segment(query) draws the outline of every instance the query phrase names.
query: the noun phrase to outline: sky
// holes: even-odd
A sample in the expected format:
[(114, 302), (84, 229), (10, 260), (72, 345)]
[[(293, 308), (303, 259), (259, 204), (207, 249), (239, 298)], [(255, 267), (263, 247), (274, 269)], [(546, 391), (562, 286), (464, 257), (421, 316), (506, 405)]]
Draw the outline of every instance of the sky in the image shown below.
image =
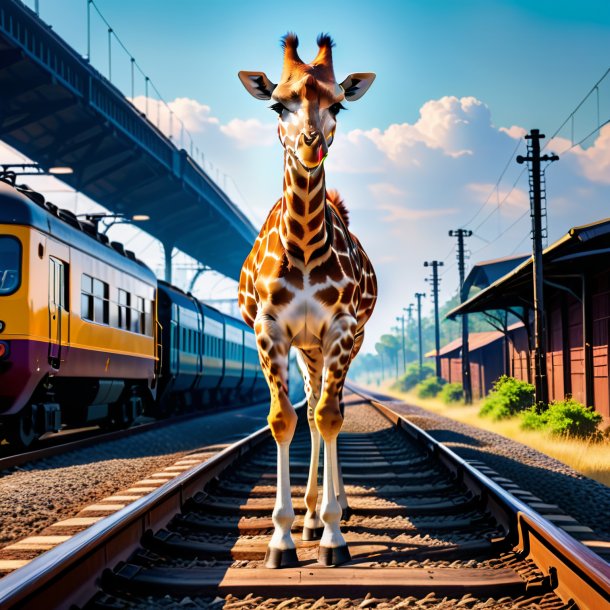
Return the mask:
[[(308, 62), (316, 55), (316, 34), (329, 31), (337, 44), (332, 53), (338, 82), (353, 72), (376, 72), (377, 78), (365, 96), (340, 113), (336, 138), (325, 163), (327, 186), (339, 189), (351, 213), (351, 227), (371, 257), (379, 278), (379, 302), (367, 329), (364, 351), (373, 351), (375, 341), (394, 324), (416, 292), (429, 292), (423, 261), (443, 260), (440, 300), (444, 302), (457, 292), (454, 239), (447, 236), (449, 229), (470, 228), (468, 264), (531, 250), (527, 172), (513, 160), (517, 154), (525, 154), (524, 133), (535, 127), (547, 135), (546, 148), (561, 155), (547, 170), (548, 244), (562, 236), (571, 227), (610, 216), (610, 124), (595, 130), (610, 118), (610, 77), (606, 77), (570, 120), (570, 115), (610, 66), (610, 3), (602, 0), (562, 1), (403, 0), (299, 2), (162, 0), (95, 0), (91, 15), (91, 63), (104, 75), (109, 76), (107, 28), (96, 11), (97, 7), (120, 40), (111, 40), (112, 81), (140, 108), (148, 107), (153, 123), (159, 106), (159, 128), (170, 133), (168, 106), (191, 134), (186, 137), (175, 118), (171, 126), (176, 143), (189, 147), (192, 138), (195, 157), (258, 227), (282, 191), (282, 150), (276, 135), (276, 116), (267, 103), (251, 98), (236, 77), (239, 70), (262, 70), (276, 83), (283, 63), (278, 39), (289, 30), (299, 34), (299, 55)], [(39, 0), (40, 16), (83, 56), (88, 55), (86, 0)], [(148, 238), (122, 225), (112, 229), (114, 238), (124, 239), (156, 271), (161, 267), (161, 249)], [(210, 275), (197, 284), (196, 293), (203, 297), (230, 298), (236, 291), (235, 283)], [(53, 198), (80, 212), (96, 205), (75, 193), (62, 193), (57, 183), (42, 179), (39, 188), (57, 189)], [(166, 102), (160, 103), (151, 85), (147, 104), (142, 69)], [(128, 57), (135, 57), (138, 68), (132, 92)], [(14, 152), (0, 149), (0, 163), (15, 158)], [(178, 272), (178, 281), (188, 282), (188, 271)], [(183, 256), (178, 265), (187, 268), (190, 263)], [(548, 140), (568, 120), (553, 142)], [(424, 313), (432, 308), (427, 298)]]

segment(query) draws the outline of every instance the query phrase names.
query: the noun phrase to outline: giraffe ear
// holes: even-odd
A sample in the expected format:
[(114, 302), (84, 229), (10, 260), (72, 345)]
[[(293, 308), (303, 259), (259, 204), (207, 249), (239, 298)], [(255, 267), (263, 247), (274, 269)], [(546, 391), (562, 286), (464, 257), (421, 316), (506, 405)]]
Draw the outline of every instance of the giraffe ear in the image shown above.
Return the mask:
[(364, 95), (371, 85), (376, 77), (375, 73), (353, 73), (346, 78), (340, 85), (343, 89), (345, 93), (345, 99), (350, 102), (356, 101)]
[(269, 100), (276, 85), (270, 81), (264, 72), (248, 71), (239, 71), (238, 76), (247, 91), (254, 97), (261, 100)]

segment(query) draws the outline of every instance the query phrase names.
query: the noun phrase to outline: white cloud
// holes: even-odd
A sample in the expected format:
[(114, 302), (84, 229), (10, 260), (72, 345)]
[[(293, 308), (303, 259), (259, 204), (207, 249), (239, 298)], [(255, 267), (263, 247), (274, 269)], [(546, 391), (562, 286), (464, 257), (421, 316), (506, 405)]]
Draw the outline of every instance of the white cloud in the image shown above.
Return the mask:
[(419, 161), (417, 156), (421, 145), (433, 149), (440, 149), (446, 156), (457, 157), (473, 154), (472, 136), (476, 134), (476, 129), (490, 125), (490, 112), (486, 105), (473, 97), (458, 98), (454, 96), (446, 96), (438, 100), (430, 100), (421, 107), (419, 119), (414, 123), (391, 124), (384, 132), (376, 128), (365, 132), (359, 132), (371, 139), (388, 158), (396, 163), (418, 165)]
[(274, 124), (263, 123), (257, 119), (244, 119), (234, 118), (227, 124), (220, 127), (221, 132), (235, 141), (238, 147), (242, 148), (266, 146), (270, 146), (277, 141), (277, 128)]
[(500, 126), (499, 131), (505, 133), (509, 136), (514, 139), (519, 139), (527, 134), (527, 130), (519, 126), (514, 125), (509, 128), (501, 127)]
[(574, 153), (578, 158), (582, 172), (589, 180), (604, 184), (610, 184), (610, 124), (606, 124), (601, 130), (592, 147), (583, 150), (580, 146), (573, 148)]
[(190, 98), (177, 98), (170, 102), (166, 103), (153, 98), (147, 98), (143, 96), (138, 96), (130, 100), (137, 109), (148, 117), (149, 121), (155, 125), (167, 136), (171, 138), (181, 146), (186, 148), (186, 143), (190, 141), (189, 136), (183, 131), (190, 132), (191, 136), (206, 132), (210, 127), (219, 125), (219, 121), (216, 117), (212, 116), (210, 107)]
[(497, 187), (496, 184), (488, 183), (470, 183), (466, 185), (466, 189), (474, 194), (480, 203), (487, 202), (487, 206), (512, 206), (521, 210), (529, 208), (530, 202), (528, 193), (524, 190), (520, 188), (511, 188), (510, 185), (503, 187)]
[(382, 203), (377, 206), (389, 214), (381, 218), (381, 222), (394, 223), (398, 221), (416, 221), (425, 219), (445, 216), (457, 213), (457, 208), (425, 209), (413, 209), (389, 203)]

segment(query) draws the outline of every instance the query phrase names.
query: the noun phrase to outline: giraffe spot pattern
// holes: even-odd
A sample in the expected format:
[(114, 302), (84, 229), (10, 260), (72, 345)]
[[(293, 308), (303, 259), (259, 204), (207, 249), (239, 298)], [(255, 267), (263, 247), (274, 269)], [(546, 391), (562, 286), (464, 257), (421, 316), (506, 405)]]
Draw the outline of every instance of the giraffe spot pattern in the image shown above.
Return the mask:
[(314, 293), (314, 297), (324, 305), (332, 306), (336, 304), (339, 299), (340, 295), (339, 290), (333, 286), (330, 286)]

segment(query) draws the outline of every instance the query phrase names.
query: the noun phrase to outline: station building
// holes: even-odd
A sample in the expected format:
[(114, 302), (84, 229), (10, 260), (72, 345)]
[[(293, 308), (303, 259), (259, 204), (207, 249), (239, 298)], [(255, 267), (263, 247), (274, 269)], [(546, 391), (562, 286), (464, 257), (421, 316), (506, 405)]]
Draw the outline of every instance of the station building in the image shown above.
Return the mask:
[[(544, 309), (546, 323), (547, 375), (550, 400), (560, 400), (569, 394), (583, 404), (594, 407), (606, 420), (610, 419), (610, 382), (608, 367), (610, 324), (610, 218), (587, 225), (573, 228), (543, 251)], [(497, 323), (498, 333), (471, 333), (469, 341), (474, 396), (489, 391), (493, 378), (503, 373), (528, 381), (533, 381), (533, 256), (508, 258), (475, 265), (468, 277), (469, 288), (479, 288), (465, 302), (451, 311), (447, 317), (452, 319), (466, 313), (487, 312)], [(461, 340), (443, 347), (440, 356), (445, 380), (461, 381)], [(520, 321), (509, 325), (508, 319)]]

